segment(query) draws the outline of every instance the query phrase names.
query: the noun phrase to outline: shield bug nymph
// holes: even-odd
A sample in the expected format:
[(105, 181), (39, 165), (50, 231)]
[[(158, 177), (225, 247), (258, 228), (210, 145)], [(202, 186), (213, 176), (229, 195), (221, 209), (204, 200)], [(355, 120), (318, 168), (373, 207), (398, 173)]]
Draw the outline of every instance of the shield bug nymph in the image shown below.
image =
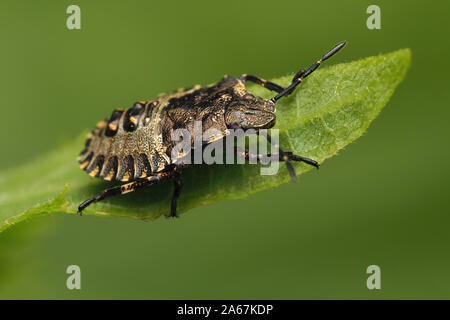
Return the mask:
[[(182, 169), (188, 165), (181, 165), (170, 155), (175, 143), (171, 138), (172, 132), (180, 127), (192, 130), (194, 121), (201, 121), (203, 131), (213, 128), (223, 133), (221, 137), (216, 136), (215, 140), (226, 136), (228, 129), (255, 129), (258, 135), (263, 135), (269, 143), (273, 143), (270, 136), (263, 129), (272, 128), (275, 124), (275, 105), (278, 100), (292, 93), (299, 84), (325, 61), (344, 47), (346, 43), (342, 42), (335, 46), (307, 69), (296, 73), (289, 86), (284, 87), (253, 75), (244, 74), (239, 78), (227, 76), (217, 83), (205, 87), (197, 86), (158, 97), (148, 101), (137, 101), (129, 110), (118, 109), (114, 110), (109, 120), (99, 122), (96, 127), (87, 137), (85, 148), (78, 157), (80, 167), (92, 176), (108, 180), (128, 182), (126, 184), (105, 190), (100, 194), (83, 202), (78, 209), (79, 214), (90, 204), (114, 196), (123, 194), (173, 178), (174, 184), (170, 216), (175, 217), (177, 201), (182, 189)], [(292, 179), (296, 179), (295, 172), (290, 161), (301, 161), (317, 168), (319, 164), (313, 160), (280, 149), (276, 159), (285, 163)], [(245, 85), (248, 80), (277, 93), (271, 100), (253, 96), (248, 92)], [(248, 150), (238, 150), (238, 153), (246, 158), (260, 156), (251, 154)], [(212, 143), (206, 140), (205, 144)]]

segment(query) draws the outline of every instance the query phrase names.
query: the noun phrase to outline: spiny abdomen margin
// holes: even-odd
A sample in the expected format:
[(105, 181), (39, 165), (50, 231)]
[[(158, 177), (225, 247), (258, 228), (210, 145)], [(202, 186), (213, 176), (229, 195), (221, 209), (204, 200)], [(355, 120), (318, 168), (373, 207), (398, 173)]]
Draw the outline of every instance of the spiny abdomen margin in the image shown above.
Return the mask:
[(109, 120), (99, 122), (94, 130), (88, 135), (84, 149), (79, 155), (78, 160), (82, 169), (86, 171), (89, 175), (107, 180), (130, 181), (148, 176), (165, 169), (170, 160), (164, 152), (165, 148), (161, 144), (160, 131), (161, 113), (162, 107), (157, 100), (148, 102), (140, 101), (136, 103), (129, 110), (118, 109), (114, 110)]

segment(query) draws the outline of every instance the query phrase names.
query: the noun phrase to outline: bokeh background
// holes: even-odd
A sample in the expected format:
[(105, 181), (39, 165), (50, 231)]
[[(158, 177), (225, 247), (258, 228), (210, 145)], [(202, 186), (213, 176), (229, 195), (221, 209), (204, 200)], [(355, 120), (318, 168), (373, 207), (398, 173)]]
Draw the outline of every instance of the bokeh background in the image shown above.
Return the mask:
[[(253, 73), (268, 78), (284, 75), (310, 64), (334, 44), (345, 39), (350, 43), (344, 51), (332, 59), (329, 64), (353, 60), (406, 47), (413, 49), (413, 63), (406, 79), (365, 135), (323, 165), (322, 169), (301, 176), (299, 181), (261, 192), (243, 200), (225, 201), (194, 209), (177, 220), (161, 219), (148, 223), (123, 219), (57, 214), (23, 223), (0, 235), (0, 298), (76, 298), (143, 298), (158, 299), (201, 298), (308, 299), (450, 298), (449, 128), (449, 41), (448, 2), (404, 1), (120, 1), (44, 1), (2, 0), (0, 4), (0, 92), (1, 124), (0, 128), (1, 172), (28, 162), (76, 136), (109, 114), (113, 108), (191, 84), (215, 82), (225, 74)], [(82, 290), (68, 291), (65, 286), (66, 267), (71, 264), (80, 265), (82, 272)], [(82, 30), (66, 29), (66, 7), (75, 3), (81, 7)], [(381, 290), (366, 289), (366, 267), (373, 264), (381, 266)], [(381, 7), (381, 30), (368, 30), (366, 9), (372, 3)]]

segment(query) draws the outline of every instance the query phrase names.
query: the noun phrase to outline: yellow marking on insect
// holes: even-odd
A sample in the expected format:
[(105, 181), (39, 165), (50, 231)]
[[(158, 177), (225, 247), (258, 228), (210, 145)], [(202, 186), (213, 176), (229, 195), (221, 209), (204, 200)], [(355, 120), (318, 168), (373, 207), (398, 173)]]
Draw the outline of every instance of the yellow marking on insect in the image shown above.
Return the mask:
[(145, 101), (141, 101), (143, 100), (139, 101), (137, 101), (141, 104), (145, 104), (147, 102)]
[(111, 170), (108, 174), (104, 179), (105, 180), (109, 181), (113, 178), (114, 174), (114, 170)]
[(129, 118), (130, 122), (132, 122), (135, 126), (137, 123), (137, 119), (135, 117), (131, 117)]
[(134, 189), (133, 187), (126, 185), (127, 186), (122, 186), (121, 189), (121, 194), (125, 194), (133, 191)]
[(96, 176), (99, 171), (99, 167), (97, 166), (96, 168), (89, 173), (89, 175), (93, 177)]
[(98, 122), (96, 126), (99, 130), (100, 129), (106, 126), (107, 122), (103, 120), (99, 122)]
[(117, 130), (117, 126), (111, 123), (108, 125), (108, 128), (113, 131), (116, 131)]
[(128, 181), (130, 177), (130, 175), (128, 171), (122, 178), (121, 181)]
[(316, 62), (319, 64), (323, 63), (322, 62), (322, 59), (321, 59)]
[(88, 165), (89, 163), (89, 161), (87, 161), (83, 162), (81, 165), (80, 163), (80, 168), (84, 170)]
[(284, 155), (286, 156), (283, 156), (283, 161), (288, 161), (289, 160), (288, 156)]
[(247, 92), (245, 85), (242, 82), (238, 82), (233, 88), (236, 93), (241, 96), (243, 96), (248, 93)]

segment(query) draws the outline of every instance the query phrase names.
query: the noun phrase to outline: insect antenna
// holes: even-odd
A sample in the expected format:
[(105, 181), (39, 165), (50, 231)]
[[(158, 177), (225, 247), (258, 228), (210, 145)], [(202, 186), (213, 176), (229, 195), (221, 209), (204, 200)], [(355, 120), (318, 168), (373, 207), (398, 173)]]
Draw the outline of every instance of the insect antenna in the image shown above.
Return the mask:
[(309, 67), (306, 71), (302, 69), (296, 73), (292, 80), (292, 83), (281, 92), (279, 93), (273, 98), (271, 100), (275, 102), (284, 96), (286, 96), (293, 92), (298, 85), (308, 76), (313, 72), (320, 66), (322, 62), (330, 58), (346, 45), (346, 41), (343, 41), (334, 47), (324, 55), (316, 62)]

